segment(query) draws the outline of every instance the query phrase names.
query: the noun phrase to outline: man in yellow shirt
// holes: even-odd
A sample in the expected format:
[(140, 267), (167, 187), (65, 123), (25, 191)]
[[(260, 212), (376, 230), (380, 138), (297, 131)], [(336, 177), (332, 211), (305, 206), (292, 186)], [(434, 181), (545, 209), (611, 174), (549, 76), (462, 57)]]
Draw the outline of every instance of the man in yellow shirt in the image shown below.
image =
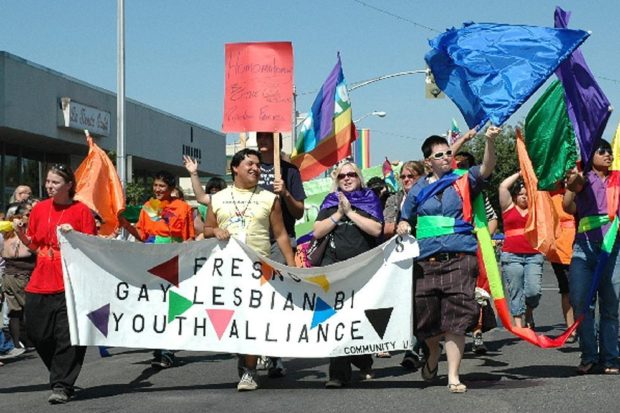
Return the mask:
[[(231, 170), (233, 178), (233, 185), (213, 195), (211, 199), (211, 206), (207, 213), (204, 232), (206, 238), (214, 237), (220, 240), (227, 240), (233, 237), (249, 246), (262, 256), (269, 257), (271, 250), (270, 236), (269, 231), (271, 230), (289, 266), (295, 266), (294, 256), (283, 221), (280, 202), (274, 193), (265, 190), (258, 186), (260, 174), (260, 153), (251, 149), (243, 149), (235, 154), (231, 161)], [(239, 391), (257, 390), (256, 375), (257, 355), (244, 355), (240, 360), (243, 373), (237, 387)]]

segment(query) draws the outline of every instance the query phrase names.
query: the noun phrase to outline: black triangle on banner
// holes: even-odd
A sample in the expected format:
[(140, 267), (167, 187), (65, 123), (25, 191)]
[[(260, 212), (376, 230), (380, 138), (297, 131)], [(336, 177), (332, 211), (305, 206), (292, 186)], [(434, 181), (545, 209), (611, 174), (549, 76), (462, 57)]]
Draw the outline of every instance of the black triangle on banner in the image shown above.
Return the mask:
[(367, 318), (381, 339), (383, 339), (384, 335), (392, 313), (393, 307), (388, 308), (372, 309), (365, 310), (365, 314)]

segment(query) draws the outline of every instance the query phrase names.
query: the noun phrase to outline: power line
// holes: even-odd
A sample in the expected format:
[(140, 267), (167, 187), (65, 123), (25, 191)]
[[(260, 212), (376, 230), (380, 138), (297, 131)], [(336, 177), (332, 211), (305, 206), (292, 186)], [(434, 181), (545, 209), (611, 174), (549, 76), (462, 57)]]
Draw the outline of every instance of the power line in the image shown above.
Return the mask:
[(379, 133), (392, 136), (408, 139), (419, 140), (421, 140), (421, 138), (404, 135), (392, 132), (385, 131), (377, 129), (370, 129), (372, 133)]
[[(406, 22), (423, 29), (433, 32), (438, 33), (443, 33), (438, 30), (419, 23), (391, 12), (369, 4), (361, 0), (352, 0), (359, 4), (384, 14), (402, 21)], [(597, 76), (597, 78), (603, 80), (615, 83), (620, 84), (620, 80), (602, 76)]]
[(620, 84), (620, 80), (618, 80), (602, 76), (597, 76), (597, 78), (615, 83)]
[(398, 15), (386, 10), (377, 7), (364, 2), (360, 0), (352, 0), (357, 3), (374, 10), (387, 15), (395, 18), (399, 20), (404, 21), (420, 28), (426, 29), (426, 30), (437, 33), (441, 33), (441, 31), (435, 29)]

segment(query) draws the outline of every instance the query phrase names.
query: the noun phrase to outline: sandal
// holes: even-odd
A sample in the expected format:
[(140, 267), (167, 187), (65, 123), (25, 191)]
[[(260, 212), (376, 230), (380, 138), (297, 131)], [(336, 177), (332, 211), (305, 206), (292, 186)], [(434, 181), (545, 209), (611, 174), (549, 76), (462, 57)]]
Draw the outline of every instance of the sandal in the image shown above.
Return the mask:
[(608, 366), (609, 367), (605, 367), (603, 371), (603, 374), (610, 375), (616, 375), (620, 374), (620, 369), (616, 367), (612, 367)]
[(460, 383), (452, 384), (448, 384), (447, 386), (450, 393), (465, 393), (467, 390), (467, 386), (459, 382)]
[(433, 370), (431, 370), (427, 360), (423, 367), (421, 371), (421, 375), (424, 381), (428, 382), (432, 382), (433, 381), (437, 378), (438, 370), (438, 363), (436, 366)]
[(578, 374), (584, 375), (593, 373), (594, 367), (594, 363), (586, 363), (582, 362), (577, 366), (576, 370)]

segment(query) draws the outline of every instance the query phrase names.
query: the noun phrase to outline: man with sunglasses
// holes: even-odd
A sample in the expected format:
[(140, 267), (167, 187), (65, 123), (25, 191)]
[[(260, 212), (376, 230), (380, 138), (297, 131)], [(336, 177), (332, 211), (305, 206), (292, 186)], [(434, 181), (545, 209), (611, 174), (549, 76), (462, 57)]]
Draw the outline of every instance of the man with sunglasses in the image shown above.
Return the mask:
[[(434, 135), (426, 139), (422, 146), (426, 166), (431, 172), (415, 184), (409, 192), (402, 209), (397, 231), (401, 235), (411, 232), (417, 237), (420, 248), (420, 255), (414, 264), (415, 300), (415, 333), (418, 339), (426, 343), (429, 351), (426, 362), (421, 371), (424, 381), (434, 381), (437, 377), (439, 357), (441, 353), (440, 342), (444, 337), (448, 364), (448, 390), (452, 393), (464, 393), (468, 388), (459, 380), (459, 367), (464, 351), (465, 333), (476, 324), (479, 311), (474, 296), (478, 267), (476, 257), (477, 241), (473, 233), (471, 206), (472, 200), (482, 189), (493, 171), (496, 161), (494, 140), (502, 129), (491, 125), (485, 133), (486, 141), (482, 165), (470, 167), (463, 176), (453, 172), (452, 152), (446, 138)], [(468, 138), (478, 133), (473, 129), (467, 132)]]
[(618, 211), (608, 211), (608, 192), (610, 169), (613, 159), (611, 145), (602, 139), (592, 158), (592, 165), (590, 171), (579, 173), (573, 170), (568, 173), (564, 206), (565, 210), (576, 215), (578, 225), (569, 272), (569, 295), (575, 316), (583, 314), (584, 318), (577, 330), (581, 353), (581, 360), (576, 373), (583, 374), (592, 373), (599, 370), (603, 373), (616, 375), (620, 373), (618, 362), (619, 351), (618, 340), (618, 310), (620, 299), (620, 268), (617, 264), (620, 244), (616, 241), (602, 274), (598, 288), (593, 298), (599, 308), (600, 318), (597, 331), (594, 316), (594, 308), (589, 308), (592, 303), (588, 301), (593, 276), (601, 254), (604, 237), (610, 227), (609, 213)]

